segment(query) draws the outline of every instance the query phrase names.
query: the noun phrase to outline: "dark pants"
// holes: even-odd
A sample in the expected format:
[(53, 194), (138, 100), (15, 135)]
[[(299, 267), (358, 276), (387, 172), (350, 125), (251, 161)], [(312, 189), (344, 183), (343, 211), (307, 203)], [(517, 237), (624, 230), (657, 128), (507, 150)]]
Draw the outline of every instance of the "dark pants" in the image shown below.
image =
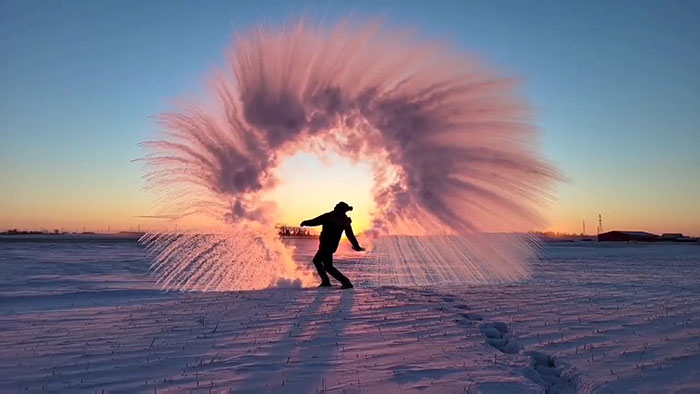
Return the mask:
[(327, 273), (331, 275), (343, 285), (350, 284), (350, 280), (333, 266), (333, 252), (322, 249), (320, 248), (312, 260), (315, 266), (323, 284), (330, 284), (329, 278)]

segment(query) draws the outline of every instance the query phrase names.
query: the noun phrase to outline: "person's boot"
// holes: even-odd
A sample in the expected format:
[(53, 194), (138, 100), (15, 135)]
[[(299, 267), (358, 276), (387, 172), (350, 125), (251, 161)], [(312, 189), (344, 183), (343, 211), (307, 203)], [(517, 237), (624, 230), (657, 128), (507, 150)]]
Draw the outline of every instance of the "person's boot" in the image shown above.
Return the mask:
[(354, 287), (351, 282), (347, 282), (342, 285), (341, 289), (349, 289)]
[(317, 287), (321, 288), (326, 287), (331, 287), (332, 285), (328, 282), (329, 283), (323, 282)]

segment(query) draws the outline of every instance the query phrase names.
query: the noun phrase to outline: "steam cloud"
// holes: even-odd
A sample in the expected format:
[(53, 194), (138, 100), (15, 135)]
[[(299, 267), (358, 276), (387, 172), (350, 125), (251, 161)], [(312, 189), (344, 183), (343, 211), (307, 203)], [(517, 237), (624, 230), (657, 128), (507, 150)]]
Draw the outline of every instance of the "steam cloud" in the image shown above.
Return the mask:
[[(283, 159), (301, 150), (335, 150), (346, 157), (371, 163), (375, 172), (373, 194), (377, 207), (368, 236), (375, 241), (375, 253), (369, 255), (378, 271), (368, 274), (368, 284), (428, 284), (517, 279), (528, 275), (528, 261), (538, 249), (526, 236), (513, 235), (545, 224), (541, 212), (551, 198), (551, 186), (558, 177), (556, 170), (540, 158), (536, 145), (537, 130), (531, 123), (528, 108), (514, 90), (517, 80), (499, 77), (472, 59), (434, 44), (419, 42), (403, 32), (386, 30), (378, 23), (355, 25), (347, 21), (328, 31), (302, 21), (279, 27), (262, 26), (236, 36), (227, 56), (227, 67), (211, 77), (211, 102), (184, 105), (177, 111), (159, 116), (165, 132), (160, 140), (143, 143), (151, 152), (145, 157), (148, 188), (155, 192), (160, 213), (177, 216), (206, 215), (225, 225), (204, 235), (191, 233), (154, 233), (144, 237), (155, 260), (153, 267), (166, 288), (221, 290), (261, 288), (296, 280), (308, 285), (311, 276), (291, 259), (291, 250), (282, 244), (272, 230), (275, 206), (260, 196), (275, 185), (275, 170)], [(510, 233), (501, 237), (483, 237), (484, 232)]]

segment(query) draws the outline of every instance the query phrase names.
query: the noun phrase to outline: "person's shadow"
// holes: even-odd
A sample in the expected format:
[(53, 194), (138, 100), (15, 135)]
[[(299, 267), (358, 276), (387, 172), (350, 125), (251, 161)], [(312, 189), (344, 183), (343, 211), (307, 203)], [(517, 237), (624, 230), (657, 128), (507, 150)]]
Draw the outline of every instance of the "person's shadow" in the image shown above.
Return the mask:
[[(334, 355), (341, 350), (344, 342), (342, 337), (350, 321), (354, 299), (353, 291), (328, 290), (324, 289), (316, 292), (315, 298), (299, 316), (297, 322), (277, 345), (269, 350), (268, 354), (274, 356), (274, 361), (266, 363), (265, 368), (257, 368), (244, 374), (241, 379), (258, 381), (259, 385), (244, 384), (245, 388), (252, 388), (255, 393), (263, 391), (305, 392), (314, 392), (314, 388), (324, 388), (324, 374), (335, 363)], [(333, 298), (338, 294), (338, 303), (334, 305)], [(329, 310), (323, 310), (323, 306), (330, 306)]]
[[(311, 321), (306, 321), (307, 325), (308, 336), (296, 342), (296, 346), (289, 353), (291, 363), (281, 365), (281, 373), (274, 376), (277, 381), (274, 388), (278, 389), (291, 390), (288, 392), (312, 392), (316, 388), (322, 389), (326, 387), (325, 374), (331, 366), (335, 364), (337, 352), (343, 352), (344, 342), (343, 336), (348, 325), (351, 321), (352, 310), (354, 303), (354, 291), (341, 291), (337, 304), (329, 311), (323, 311), (315, 316), (310, 315)], [(325, 305), (330, 301), (328, 296), (337, 294), (335, 289), (327, 291), (319, 291), (313, 303), (319, 302)], [(279, 386), (284, 378), (284, 388)]]
[[(300, 308), (299, 312), (287, 309), (282, 312), (284, 318), (277, 323), (272, 320), (255, 320), (251, 327), (240, 327), (244, 330), (251, 330), (249, 334), (261, 329), (263, 335), (253, 351), (242, 353), (241, 349), (218, 352), (219, 361), (214, 369), (198, 371), (203, 381), (214, 382), (220, 388), (239, 386), (233, 392), (240, 393), (285, 392), (314, 392), (327, 386), (324, 375), (333, 365), (337, 365), (337, 359), (341, 357), (345, 342), (344, 338), (345, 330), (350, 323), (354, 301), (354, 290), (341, 290), (336, 287), (331, 289), (307, 290), (263, 290), (258, 292), (285, 292), (271, 295), (270, 300), (277, 299), (281, 296), (286, 298), (280, 306), (302, 305), (303, 299), (314, 292), (313, 300)], [(288, 329), (276, 331), (276, 335), (268, 338), (265, 332), (270, 332), (271, 328), (284, 322)], [(218, 338), (214, 346), (220, 349), (225, 348), (226, 339)], [(256, 298), (269, 298), (264, 295), (256, 292)]]

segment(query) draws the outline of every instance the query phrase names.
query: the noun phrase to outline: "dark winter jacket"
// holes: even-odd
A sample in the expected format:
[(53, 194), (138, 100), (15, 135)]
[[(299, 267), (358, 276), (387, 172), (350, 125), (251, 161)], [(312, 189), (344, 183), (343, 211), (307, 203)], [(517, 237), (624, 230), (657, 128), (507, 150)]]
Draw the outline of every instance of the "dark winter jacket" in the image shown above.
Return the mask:
[(352, 229), (351, 220), (345, 213), (336, 211), (330, 211), (319, 216), (313, 219), (303, 221), (301, 226), (322, 226), (322, 230), (320, 236), (320, 249), (324, 251), (334, 253), (337, 249), (344, 230), (348, 239), (355, 248), (360, 248), (359, 244)]

